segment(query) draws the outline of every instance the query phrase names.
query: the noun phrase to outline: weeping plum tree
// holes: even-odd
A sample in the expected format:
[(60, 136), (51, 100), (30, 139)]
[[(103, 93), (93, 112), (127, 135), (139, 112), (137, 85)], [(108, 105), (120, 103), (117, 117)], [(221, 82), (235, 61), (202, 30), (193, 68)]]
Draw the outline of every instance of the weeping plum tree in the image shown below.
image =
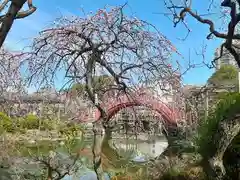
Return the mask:
[[(20, 61), (22, 54), (11, 52), (3, 48), (1, 48), (12, 26), (15, 19), (19, 19), (24, 18), (32, 14), (36, 9), (33, 5), (31, 0), (4, 0), (0, 1), (0, 14), (1, 12), (0, 19), (0, 49), (1, 47), (0, 54), (0, 84), (1, 82), (0, 93), (1, 95), (8, 90), (9, 90), (9, 88), (22, 91), (22, 80), (19, 67), (20, 67)], [(28, 6), (28, 10), (21, 11), (21, 10), (23, 6), (27, 1)]]
[(0, 53), (0, 82), (1, 86), (0, 87), (0, 92), (1, 96), (4, 92), (6, 92), (10, 90), (19, 92), (23, 90), (23, 79), (22, 79), (19, 67), (21, 66), (21, 63), (22, 53), (17, 53), (11, 52), (3, 48), (1, 48)]
[[(226, 0), (218, 1), (212, 0), (206, 1), (202, 8), (206, 8), (207, 14), (204, 12), (205, 16), (201, 15), (202, 12), (199, 12), (199, 7), (194, 7), (194, 0), (184, 0), (180, 1), (170, 0), (164, 0), (165, 5), (173, 19), (172, 20), (175, 27), (181, 23), (184, 25), (187, 31), (187, 36), (191, 31), (191, 27), (188, 26), (186, 17), (188, 16), (194, 19), (198, 22), (210, 28), (209, 29), (209, 33), (206, 38), (209, 40), (216, 38), (222, 39), (224, 41), (220, 49), (220, 56), (214, 59), (212, 63), (214, 66), (215, 61), (220, 58), (225, 54), (223, 49), (226, 49), (230, 55), (234, 58), (240, 68), (240, 56), (238, 52), (239, 47), (236, 42), (240, 39), (240, 35), (238, 31), (238, 28), (240, 20), (240, 0)], [(207, 159), (209, 167), (206, 169), (211, 169), (210, 175), (216, 178), (222, 178), (225, 173), (225, 169), (222, 161), (224, 153), (231, 142), (234, 138), (240, 131), (240, 120), (237, 114), (232, 114), (231, 118), (223, 118), (219, 123), (218, 130), (212, 140), (211, 140), (215, 147), (217, 147), (213, 153)], [(210, 15), (214, 8), (220, 12), (219, 18), (223, 20), (223, 22), (228, 22), (228, 25), (224, 23), (216, 23), (216, 19), (206, 18), (206, 15)]]
[(31, 51), (26, 59), (29, 65), (29, 71), (31, 82), (42, 85), (55, 81), (58, 71), (64, 72), (67, 79), (74, 82), (85, 82), (86, 86), (86, 91), (90, 99), (102, 113), (102, 117), (104, 117), (104, 108), (95, 102), (94, 93), (94, 77), (103, 74), (111, 76), (117, 85), (111, 88), (121, 91), (126, 91), (128, 87), (135, 87), (136, 84), (148, 84), (154, 81), (159, 81), (158, 86), (164, 87), (169, 78), (173, 77), (174, 70), (169, 64), (173, 63), (170, 60), (171, 53), (176, 52), (175, 48), (161, 33), (157, 31), (155, 27), (148, 23), (139, 19), (125, 16), (123, 12), (124, 6), (115, 8), (98, 10), (95, 14), (91, 14), (86, 17), (62, 18), (56, 20), (51, 28), (43, 30), (34, 40)]
[(14, 102), (20, 104), (22, 99), (20, 97), (24, 94), (26, 93), (25, 84), (25, 82), (22, 76), (20, 66), (21, 68), (22, 60), (21, 62), (23, 53), (16, 52), (12, 52), (6, 49), (2, 48), (0, 48), (0, 96), (1, 102), (0, 107), (1, 105), (1, 110), (9, 115), (12, 113), (13, 106)]
[[(91, 101), (97, 107), (101, 113), (102, 120), (104, 128), (108, 126), (106, 121), (107, 117), (104, 107), (97, 103), (94, 94), (96, 90), (94, 86), (94, 77), (104, 74), (113, 78), (115, 86), (111, 86), (112, 89), (126, 93), (130, 89), (140, 85), (147, 84), (157, 81), (160, 88), (166, 87), (166, 83), (174, 74), (174, 70), (171, 66), (170, 58), (172, 53), (177, 51), (170, 42), (152, 25), (136, 18), (125, 16), (123, 10), (125, 6), (120, 7), (100, 9), (95, 14), (91, 14), (85, 17), (63, 18), (57, 19), (51, 28), (43, 30), (38, 37), (35, 38), (30, 52), (26, 59), (29, 65), (30, 82), (42, 86), (54, 82), (59, 72), (64, 73), (65, 78), (75, 83), (85, 83), (88, 96)], [(96, 172), (100, 164), (100, 158), (96, 156), (95, 148), (93, 146), (94, 168)]]

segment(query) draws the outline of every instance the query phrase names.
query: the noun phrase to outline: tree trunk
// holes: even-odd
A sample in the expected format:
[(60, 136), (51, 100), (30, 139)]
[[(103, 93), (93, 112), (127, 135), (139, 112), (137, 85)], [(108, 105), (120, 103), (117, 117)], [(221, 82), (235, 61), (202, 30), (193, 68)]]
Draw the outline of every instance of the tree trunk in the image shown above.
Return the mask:
[(215, 147), (211, 156), (207, 157), (203, 157), (207, 163), (208, 164), (205, 168), (207, 173), (213, 178), (218, 179), (222, 179), (226, 173), (225, 170), (223, 163), (223, 157), (226, 150), (231, 143), (234, 138), (239, 134), (240, 130), (240, 114), (236, 114), (233, 118), (229, 118), (225, 119), (219, 123), (218, 129), (215, 134), (212, 141)]
[(2, 20), (2, 24), (0, 28), (0, 47), (2, 46), (5, 40), (7, 35), (11, 28), (15, 18), (17, 14), (23, 6), (24, 4), (27, 0), (12, 0), (12, 2), (5, 16)]
[(49, 165), (48, 170), (48, 175), (47, 180), (52, 180), (52, 169)]

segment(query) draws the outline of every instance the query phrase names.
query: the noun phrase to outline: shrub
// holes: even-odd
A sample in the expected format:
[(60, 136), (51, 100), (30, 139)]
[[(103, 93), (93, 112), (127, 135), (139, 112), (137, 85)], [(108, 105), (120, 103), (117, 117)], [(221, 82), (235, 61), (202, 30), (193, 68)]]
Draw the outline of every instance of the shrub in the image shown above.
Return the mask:
[(73, 136), (73, 137), (78, 135), (78, 132), (83, 131), (83, 128), (78, 124), (72, 123), (68, 123), (65, 125), (66, 124), (60, 125), (59, 130), (59, 131), (62, 135), (69, 136)]
[(185, 180), (184, 174), (185, 173), (175, 168), (170, 168), (168, 171), (163, 174), (160, 178), (162, 180)]
[(53, 126), (54, 119), (53, 121), (46, 119), (42, 118), (42, 119), (34, 115), (30, 114), (28, 115), (24, 118), (20, 118), (19, 121), (20, 127), (24, 129), (33, 129), (48, 130), (52, 130), (54, 129)]
[(54, 124), (52, 123), (56, 122), (54, 120), (42, 119), (41, 118), (40, 129), (41, 130), (53, 130), (54, 128)]
[(37, 116), (30, 114), (29, 113), (26, 117), (22, 118), (19, 119), (20, 127), (24, 129), (38, 129), (39, 127), (39, 118)]
[[(12, 133), (17, 131), (20, 132), (24, 132), (29, 129), (51, 130), (55, 129), (54, 126), (57, 122), (54, 120), (50, 120), (43, 118), (39, 118), (38, 116), (31, 114), (29, 114), (25, 117), (15, 118), (11, 118), (4, 113), (2, 112), (0, 112), (0, 129), (1, 133), (4, 132), (10, 132)], [(77, 124), (73, 123), (65, 123), (63, 124), (58, 124), (56, 125), (60, 128), (57, 130), (63, 134), (72, 136), (76, 136), (79, 131), (82, 131), (82, 127)]]
[(0, 112), (0, 120), (3, 121), (8, 120), (6, 121), (11, 121), (11, 118), (4, 113), (2, 112)]
[(0, 112), (0, 124), (1, 132), (14, 132), (15, 129), (12, 119), (4, 113), (2, 112)]
[(194, 179), (201, 180), (206, 180), (207, 178), (201, 167), (188, 167), (185, 169), (181, 169), (171, 168), (160, 177), (160, 180), (196, 180)]

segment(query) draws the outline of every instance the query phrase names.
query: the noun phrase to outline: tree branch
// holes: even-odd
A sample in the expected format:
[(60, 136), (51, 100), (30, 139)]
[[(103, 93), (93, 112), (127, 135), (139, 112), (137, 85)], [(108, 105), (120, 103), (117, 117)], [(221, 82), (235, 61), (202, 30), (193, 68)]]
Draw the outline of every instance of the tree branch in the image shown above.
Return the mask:
[[(32, 5), (32, 0), (28, 0), (28, 2), (29, 10), (20, 12), (20, 11), (24, 4), (27, 0), (12, 0), (11, 3), (11, 4), (6, 14), (0, 17), (0, 21), (2, 22), (0, 29), (0, 47), (2, 46), (10, 30), (15, 19), (23, 18), (26, 17), (34, 12), (35, 12), (36, 8)], [(4, 1), (0, 9), (5, 7), (8, 2)]]

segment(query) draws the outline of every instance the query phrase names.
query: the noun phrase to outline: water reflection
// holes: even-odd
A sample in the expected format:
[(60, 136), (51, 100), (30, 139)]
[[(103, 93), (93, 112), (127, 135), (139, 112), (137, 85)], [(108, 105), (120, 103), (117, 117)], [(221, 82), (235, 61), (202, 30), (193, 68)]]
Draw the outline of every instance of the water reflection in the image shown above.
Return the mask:
[[(142, 133), (138, 135), (134, 135), (115, 133), (108, 131), (102, 136), (98, 134), (97, 141), (97, 151), (102, 160), (100, 167), (102, 175), (105, 180), (111, 179), (110, 177), (120, 174), (127, 174), (134, 177), (137, 173), (140, 174), (147, 171), (147, 167), (146, 163), (148, 163), (150, 158), (154, 158), (161, 154), (168, 145), (166, 138), (162, 135), (150, 135), (146, 133)], [(63, 180), (77, 180), (81, 179), (96, 180), (97, 178), (93, 168), (92, 139), (87, 138), (83, 139), (77, 139), (72, 141), (58, 142), (42, 142), (43, 144), (36, 142), (37, 144), (21, 145), (21, 156), (31, 159), (33, 155), (38, 156), (40, 154), (43, 156), (48, 156), (51, 151), (57, 152), (58, 155), (56, 156), (58, 165), (64, 171), (63, 167), (67, 164), (72, 164), (75, 156), (69, 156), (77, 153), (78, 152), (80, 155), (77, 164), (77, 172), (74, 172), (64, 177)], [(27, 163), (28, 166), (34, 167), (35, 171), (42, 172), (42, 171), (40, 166), (35, 168), (33, 159), (31, 163)], [(18, 166), (14, 165), (15, 167), (19, 167), (23, 160), (20, 160)], [(22, 169), (26, 169), (26, 164), (20, 168)], [(31, 151), (31, 155), (28, 154), (30, 149)]]
[(144, 158), (146, 161), (152, 158), (155, 158), (161, 154), (167, 148), (168, 144), (166, 137), (163, 135), (150, 135), (146, 133), (142, 133), (137, 136), (133, 136), (131, 137), (125, 136), (122, 138), (115, 138), (113, 141), (113, 146), (120, 151), (122, 150), (127, 151), (131, 150), (135, 152), (137, 156), (135, 158), (138, 162), (140, 158), (142, 162)]
[[(69, 175), (64, 177), (63, 180), (97, 180), (97, 176), (96, 173), (92, 170), (86, 169), (84, 170), (82, 169), (74, 175), (70, 175), (69, 177)], [(109, 174), (105, 173), (103, 175), (103, 180), (110, 180), (111, 178)]]
[[(160, 155), (165, 149), (168, 145), (166, 138), (162, 135), (151, 135), (142, 133), (142, 134), (132, 136), (121, 134), (121, 135), (110, 132), (107, 132), (103, 137), (101, 145), (101, 169), (103, 173), (104, 179), (110, 179), (110, 172), (112, 176), (120, 173), (127, 173), (129, 176), (146, 171), (146, 163), (150, 160), (148, 159), (154, 158)], [(82, 170), (82, 174), (78, 176), (81, 179), (95, 180), (97, 179), (96, 175), (94, 171), (90, 171), (90, 169)], [(81, 151), (86, 155), (92, 156), (90, 148), (85, 148)], [(69, 176), (64, 179), (69, 180), (69, 179), (74, 180), (73, 176)]]

